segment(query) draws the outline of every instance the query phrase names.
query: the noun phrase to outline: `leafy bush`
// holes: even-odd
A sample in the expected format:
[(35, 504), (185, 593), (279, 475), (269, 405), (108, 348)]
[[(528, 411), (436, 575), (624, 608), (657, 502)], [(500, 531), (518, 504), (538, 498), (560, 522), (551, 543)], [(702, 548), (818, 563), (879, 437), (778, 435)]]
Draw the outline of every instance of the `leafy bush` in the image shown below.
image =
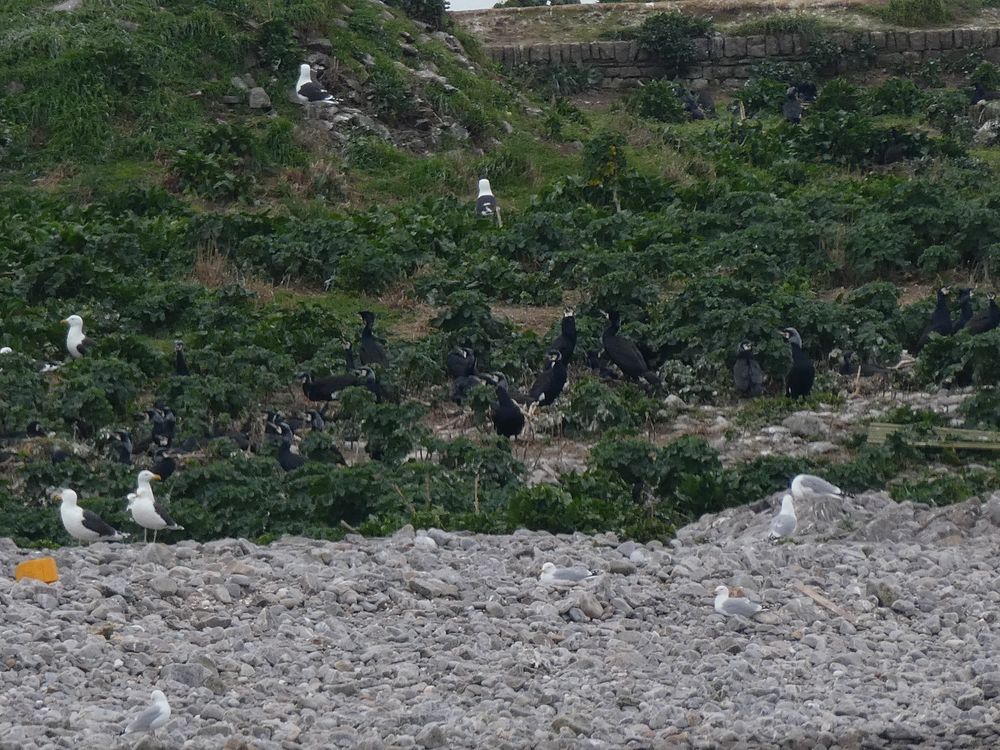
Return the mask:
[(391, 4), (401, 8), (407, 15), (431, 26), (437, 29), (444, 29), (448, 24), (448, 18), (447, 13), (449, 4), (447, 0), (394, 0)]
[(926, 99), (922, 91), (910, 79), (896, 78), (889, 78), (880, 86), (871, 90), (871, 95), (869, 107), (872, 115), (889, 114), (907, 116), (913, 115), (923, 110), (926, 105)]
[(649, 52), (663, 62), (671, 74), (682, 73), (696, 58), (696, 48), (692, 39), (706, 36), (712, 28), (711, 20), (691, 16), (676, 11), (667, 13), (660, 13), (647, 17), (637, 29), (635, 37), (641, 48)]
[(683, 122), (687, 120), (687, 113), (679, 98), (677, 89), (673, 83), (665, 80), (659, 80), (650, 82), (629, 94), (625, 101), (626, 108), (638, 116), (662, 122)]

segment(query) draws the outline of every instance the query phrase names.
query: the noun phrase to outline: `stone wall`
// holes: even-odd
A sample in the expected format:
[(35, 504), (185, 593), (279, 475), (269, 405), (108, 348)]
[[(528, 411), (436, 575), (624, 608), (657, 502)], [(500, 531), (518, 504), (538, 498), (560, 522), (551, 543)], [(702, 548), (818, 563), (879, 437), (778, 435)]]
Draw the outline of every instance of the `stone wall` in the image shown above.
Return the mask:
[[(1000, 28), (920, 31), (834, 33), (829, 36), (846, 51), (838, 70), (880, 68), (892, 69), (904, 64), (914, 64), (947, 55), (978, 51), (991, 61), (1000, 62)], [(637, 86), (642, 81), (660, 77), (666, 73), (654, 57), (639, 48), (635, 41), (602, 41), (597, 42), (538, 44), (523, 46), (488, 46), (487, 50), (493, 59), (505, 67), (511, 68), (521, 64), (554, 65), (576, 64), (592, 66), (603, 73), (603, 86), (613, 88)], [(750, 68), (766, 59), (778, 61), (797, 61), (805, 59), (810, 40), (798, 34), (741, 37), (716, 34), (695, 40), (696, 60), (683, 75), (693, 89), (711, 86), (737, 87), (748, 78)]]

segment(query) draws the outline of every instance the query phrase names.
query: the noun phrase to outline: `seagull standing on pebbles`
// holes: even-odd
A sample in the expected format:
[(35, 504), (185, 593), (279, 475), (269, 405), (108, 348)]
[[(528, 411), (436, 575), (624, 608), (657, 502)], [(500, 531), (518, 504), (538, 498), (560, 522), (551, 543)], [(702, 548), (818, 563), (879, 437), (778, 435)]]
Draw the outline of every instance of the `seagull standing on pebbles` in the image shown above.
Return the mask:
[(580, 567), (559, 568), (550, 562), (545, 562), (542, 567), (541, 573), (539, 577), (540, 582), (547, 584), (569, 584), (576, 583), (594, 577), (594, 573), (588, 569)]
[(135, 717), (128, 725), (121, 734), (126, 734), (142, 732), (149, 732), (154, 733), (168, 722), (171, 714), (171, 709), (164, 693), (159, 690), (152, 690), (151, 704)]
[(78, 499), (77, 493), (73, 489), (63, 488), (53, 494), (53, 498), (61, 500), (60, 512), (61, 520), (67, 532), (74, 538), (83, 542), (94, 542), (100, 540), (122, 540), (128, 537), (127, 533), (118, 532), (92, 511), (79, 507), (77, 503)]
[(747, 597), (739, 596), (731, 596), (729, 588), (724, 585), (718, 585), (714, 591), (715, 595), (714, 606), (716, 612), (724, 616), (742, 616), (751, 618), (762, 609), (761, 605), (750, 601)]
[(769, 539), (773, 541), (791, 537), (794, 533), (797, 527), (797, 520), (794, 509), (792, 494), (785, 494), (782, 500), (780, 512), (772, 519), (769, 530)]
[(128, 508), (135, 522), (144, 528), (144, 543), (147, 539), (147, 530), (153, 530), (154, 534), (153, 542), (155, 543), (157, 530), (183, 530), (183, 527), (175, 523), (167, 511), (155, 500), (150, 482), (162, 479), (159, 475), (147, 470), (143, 470), (138, 474), (136, 491), (128, 495)]

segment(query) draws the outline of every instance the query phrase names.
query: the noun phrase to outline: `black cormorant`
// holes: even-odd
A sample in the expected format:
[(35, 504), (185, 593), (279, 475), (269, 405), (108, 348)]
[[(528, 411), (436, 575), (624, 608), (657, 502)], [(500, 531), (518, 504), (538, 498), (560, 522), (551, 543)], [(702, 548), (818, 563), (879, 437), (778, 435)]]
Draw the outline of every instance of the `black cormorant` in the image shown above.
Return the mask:
[(782, 112), (786, 121), (790, 123), (800, 123), (802, 115), (802, 107), (798, 97), (796, 88), (794, 86), (788, 88), (786, 92), (786, 98), (782, 105)]
[(305, 463), (305, 458), (292, 450), (292, 445), (295, 435), (287, 423), (282, 423), (281, 427), (282, 437), (282, 442), (278, 452), (278, 461), (281, 467), (284, 471), (288, 472), (300, 467)]
[(949, 287), (941, 287), (937, 293), (937, 302), (929, 322), (915, 346), (913, 353), (918, 354), (930, 339), (931, 334), (936, 333), (942, 336), (949, 336), (952, 332), (952, 321), (948, 301)]
[(450, 377), (454, 379), (476, 375), (477, 360), (471, 348), (463, 347), (457, 347), (447, 354), (446, 361), (446, 369)]
[(796, 329), (790, 327), (783, 329), (782, 334), (791, 347), (792, 363), (786, 377), (786, 395), (793, 398), (806, 397), (810, 395), (815, 376), (815, 369), (813, 364), (802, 348), (802, 340)]
[(496, 386), (496, 393), (498, 402), (492, 413), (492, 420), (497, 434), (510, 438), (516, 438), (522, 431), (525, 425), (525, 418), (519, 407), (511, 398), (505, 384), (501, 383)]
[(959, 297), (957, 303), (959, 306), (959, 317), (953, 324), (951, 333), (954, 334), (963, 329), (969, 322), (973, 316), (973, 309), (972, 302), (973, 290), (970, 288), (963, 288), (959, 290)]
[(189, 372), (185, 357), (183, 340), (174, 340), (175, 362), (175, 370), (174, 374), (177, 376), (189, 376)]
[(743, 341), (738, 345), (736, 362), (733, 367), (733, 375), (735, 387), (738, 394), (745, 397), (756, 397), (763, 394), (763, 373), (761, 367), (754, 354), (751, 342)]
[(996, 328), (1000, 322), (1000, 309), (996, 302), (996, 294), (991, 292), (986, 295), (989, 303), (987, 308), (979, 311), (969, 321), (965, 329), (971, 335), (975, 335), (987, 332)]
[(566, 365), (560, 350), (550, 350), (546, 356), (546, 363), (542, 372), (538, 374), (529, 392), (529, 414), (536, 405), (545, 406), (551, 405), (561, 393), (565, 385), (567, 377)]
[(368, 311), (363, 311), (359, 313), (364, 322), (364, 327), (361, 334), (360, 347), (360, 360), (363, 365), (373, 365), (388, 366), (388, 354), (383, 342), (376, 337), (373, 332), (373, 327), (375, 320), (375, 313)]
[(636, 344), (628, 338), (618, 335), (620, 327), (620, 315), (616, 310), (606, 313), (608, 324), (602, 336), (602, 341), (606, 355), (623, 373), (630, 380), (636, 380), (642, 378), (654, 386), (658, 386), (660, 382), (656, 374), (648, 367), (645, 359)]
[(572, 362), (577, 341), (577, 330), (574, 310), (567, 308), (564, 312), (560, 325), (561, 333), (549, 346), (549, 351), (556, 350), (560, 352), (564, 365), (569, 366)]

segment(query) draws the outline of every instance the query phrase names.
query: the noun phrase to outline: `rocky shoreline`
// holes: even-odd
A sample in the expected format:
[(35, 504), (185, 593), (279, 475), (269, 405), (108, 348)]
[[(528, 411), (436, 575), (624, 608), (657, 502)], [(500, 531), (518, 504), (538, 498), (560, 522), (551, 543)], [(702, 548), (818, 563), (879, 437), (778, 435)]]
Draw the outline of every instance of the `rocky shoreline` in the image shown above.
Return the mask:
[[(1000, 686), (997, 563), (1000, 556), (1000, 495), (940, 509), (895, 502), (872, 492), (832, 509), (835, 521), (820, 523), (803, 507), (796, 544), (771, 545), (764, 538), (778, 497), (704, 518), (681, 530), (671, 544), (621, 542), (612, 535), (562, 536), (523, 531), (507, 537), (403, 529), (391, 538), (323, 542), (290, 537), (265, 547), (238, 540), (170, 545), (96, 545), (55, 551), (62, 577), (58, 583), (13, 582), (13, 565), (33, 554), (0, 540), (0, 706), (0, 748), (401, 748), (739, 748), (986, 747), (1000, 744)], [(157, 737), (117, 737), (156, 686), (166, 693), (174, 713)], [(718, 616), (712, 608), (712, 588), (719, 583), (741, 586), (767, 607), (753, 622)], [(576, 586), (554, 588), (538, 582), (541, 565), (587, 565), (601, 575)]]

